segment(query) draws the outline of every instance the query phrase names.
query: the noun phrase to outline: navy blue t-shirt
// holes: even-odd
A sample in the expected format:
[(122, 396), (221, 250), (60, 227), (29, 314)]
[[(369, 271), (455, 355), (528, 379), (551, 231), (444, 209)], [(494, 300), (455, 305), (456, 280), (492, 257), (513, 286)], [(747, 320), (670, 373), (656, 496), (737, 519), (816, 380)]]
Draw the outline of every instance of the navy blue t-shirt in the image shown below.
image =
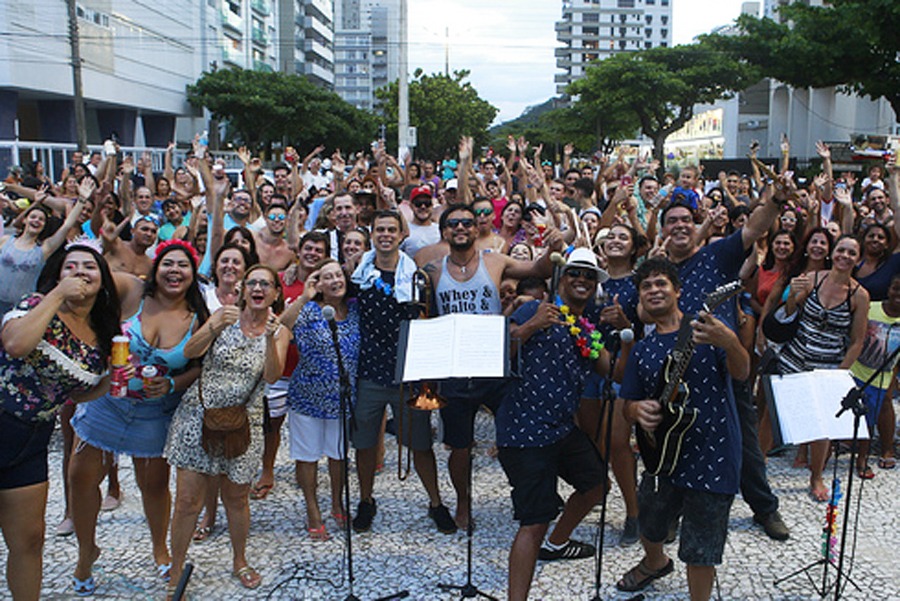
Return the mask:
[[(678, 305), (686, 314), (694, 314), (701, 310), (708, 294), (720, 286), (738, 280), (740, 270), (749, 251), (744, 249), (741, 230), (737, 230), (734, 234), (703, 247), (691, 257), (677, 265), (682, 282), (681, 297)], [(737, 320), (736, 301), (730, 300), (719, 307), (714, 313), (730, 327), (736, 329)]]
[[(740, 481), (741, 455), (741, 431), (730, 376), (727, 371), (725, 350), (708, 345), (698, 345), (684, 377), (690, 394), (685, 404), (698, 409), (699, 413), (695, 422), (685, 435), (680, 456), (674, 473), (669, 479), (673, 485), (689, 489), (726, 494), (737, 494)], [(675, 344), (677, 332), (662, 335), (653, 332), (635, 345), (628, 360), (620, 393), (622, 399), (641, 400), (652, 398), (666, 357)]]
[(896, 273), (900, 272), (900, 253), (893, 253), (890, 257), (868, 276), (862, 278), (854, 276), (856, 279), (869, 293), (871, 301), (879, 301), (886, 300), (891, 280)]
[[(522, 346), (520, 351), (522, 372), (521, 377), (511, 381), (506, 388), (504, 397), (495, 418), (497, 445), (501, 447), (541, 447), (550, 445), (562, 439), (575, 429), (574, 415), (578, 407), (585, 378), (593, 368), (595, 362), (582, 357), (577, 349), (576, 340), (564, 326), (556, 325), (534, 333)], [(512, 322), (521, 325), (534, 316), (540, 303), (532, 300), (518, 309), (511, 317)]]
[[(360, 318), (360, 344), (358, 374), (360, 379), (369, 380), (384, 386), (394, 386), (400, 326), (402, 321), (417, 318), (420, 310), (415, 305), (398, 303), (393, 295), (389, 296), (375, 285), (368, 289), (359, 291), (358, 295)], [(393, 288), (394, 282), (394, 272), (381, 271), (381, 280)]]

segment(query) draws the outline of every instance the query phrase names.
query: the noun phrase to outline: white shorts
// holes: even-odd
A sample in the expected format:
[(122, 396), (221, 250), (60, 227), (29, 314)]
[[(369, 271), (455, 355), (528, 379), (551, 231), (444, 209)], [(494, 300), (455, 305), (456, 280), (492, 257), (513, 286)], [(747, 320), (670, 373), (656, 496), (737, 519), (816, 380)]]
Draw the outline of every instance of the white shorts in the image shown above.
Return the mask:
[(290, 378), (282, 377), (275, 384), (267, 384), (265, 394), (270, 418), (277, 418), (285, 416), (288, 411), (287, 400)]
[(323, 455), (331, 459), (339, 460), (344, 458), (343, 449), (341, 419), (323, 419), (310, 417), (294, 411), (289, 411), (290, 445), (291, 458), (296, 461), (317, 462)]

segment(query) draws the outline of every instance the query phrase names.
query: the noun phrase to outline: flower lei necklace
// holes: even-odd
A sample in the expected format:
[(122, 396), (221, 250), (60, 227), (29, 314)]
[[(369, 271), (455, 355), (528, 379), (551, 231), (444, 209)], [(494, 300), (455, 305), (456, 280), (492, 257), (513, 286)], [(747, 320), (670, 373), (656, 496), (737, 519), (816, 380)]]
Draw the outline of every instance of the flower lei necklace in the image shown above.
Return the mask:
[(568, 327), (569, 332), (576, 340), (576, 345), (582, 357), (589, 358), (596, 361), (605, 346), (601, 341), (602, 335), (593, 324), (583, 317), (577, 317), (571, 313), (571, 309), (559, 299), (557, 303)]

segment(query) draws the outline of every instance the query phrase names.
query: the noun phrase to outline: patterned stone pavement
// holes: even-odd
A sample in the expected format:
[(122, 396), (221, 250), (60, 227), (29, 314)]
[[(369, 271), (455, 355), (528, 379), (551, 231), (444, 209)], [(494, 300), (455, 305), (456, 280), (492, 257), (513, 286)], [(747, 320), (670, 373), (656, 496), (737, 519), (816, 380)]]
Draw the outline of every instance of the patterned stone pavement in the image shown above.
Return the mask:
[[(230, 573), (231, 555), (224, 511), (220, 506), (216, 528), (208, 541), (193, 543), (188, 555), (196, 567), (188, 589), (194, 600), (243, 599), (324, 600), (344, 599), (348, 592), (344, 539), (331, 519), (326, 525), (334, 537), (326, 543), (314, 543), (306, 537), (302, 496), (293, 481), (293, 469), (283, 446), (276, 473), (277, 485), (265, 501), (251, 501), (252, 523), (247, 556), (265, 579), (257, 591), (245, 591)], [(394, 440), (388, 436), (387, 468), (376, 480), (377, 515), (372, 532), (353, 536), (354, 591), (360, 599), (373, 600), (406, 590), (416, 600), (456, 599), (460, 596), (439, 591), (438, 583), (464, 584), (466, 577), (466, 538), (463, 532), (450, 536), (438, 533), (427, 515), (425, 494), (414, 474), (403, 483), (396, 476), (397, 455)], [(820, 566), (810, 572), (812, 581), (800, 574), (777, 586), (772, 581), (818, 559), (826, 505), (813, 502), (806, 493), (806, 471), (791, 468), (792, 452), (769, 460), (769, 478), (781, 500), (781, 511), (793, 534), (788, 542), (773, 542), (753, 523), (750, 509), (739, 499), (734, 503), (724, 563), (718, 574), (721, 599), (815, 599), (824, 569)], [(900, 574), (896, 556), (900, 516), (898, 497), (900, 470), (886, 471), (873, 467), (877, 477), (862, 484), (855, 478), (852, 505), (852, 524), (845, 563), (860, 592), (849, 585), (842, 599), (900, 599)], [(119, 469), (125, 495), (121, 508), (100, 515), (97, 541), (104, 551), (94, 570), (99, 582), (96, 599), (164, 599), (164, 586), (154, 571), (148, 534), (130, 460), (125, 459)], [(487, 593), (505, 599), (507, 553), (515, 531), (506, 479), (497, 461), (486, 453), (493, 440), (493, 427), (487, 415), (478, 416), (474, 484), (475, 521), (473, 582)], [(61, 440), (57, 432), (51, 444), (51, 482), (42, 599), (74, 599), (70, 583), (77, 552), (75, 537), (57, 538), (52, 534), (62, 515), (60, 471)], [(531, 598), (549, 600), (592, 599), (596, 569), (592, 560), (538, 564)], [(640, 546), (615, 547), (625, 515), (621, 499), (615, 487), (609, 502), (599, 597), (624, 600), (632, 596), (615, 592), (614, 582), (640, 559)], [(676, 572), (645, 590), (647, 599), (687, 599), (685, 568), (676, 560)], [(452, 508), (454, 498), (445, 467), (447, 452), (436, 444), (444, 501)], [(575, 539), (592, 540), (597, 535), (598, 507), (575, 532)], [(323, 462), (320, 471), (320, 503), (327, 508), (327, 476)], [(842, 487), (846, 488), (846, 456), (841, 457)], [(350, 474), (354, 506), (357, 500), (355, 474)], [(0, 599), (8, 596), (5, 581), (0, 582)], [(676, 546), (667, 548), (674, 557)]]

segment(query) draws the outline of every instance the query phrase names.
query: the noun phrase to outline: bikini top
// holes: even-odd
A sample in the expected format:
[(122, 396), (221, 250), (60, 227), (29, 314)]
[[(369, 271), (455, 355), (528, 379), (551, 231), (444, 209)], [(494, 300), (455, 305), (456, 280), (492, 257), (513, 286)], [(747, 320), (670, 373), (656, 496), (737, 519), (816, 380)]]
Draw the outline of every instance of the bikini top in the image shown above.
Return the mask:
[(152, 346), (143, 336), (141, 319), (144, 303), (143, 298), (137, 312), (123, 322), (123, 330), (130, 340), (129, 346), (137, 371), (137, 376), (129, 381), (129, 396), (139, 396), (143, 387), (140, 372), (142, 367), (151, 365), (156, 367), (159, 371), (158, 375), (176, 375), (184, 371), (190, 360), (184, 356), (184, 348), (192, 334), (197, 317), (195, 313), (187, 331), (179, 343), (172, 348), (164, 349)]

